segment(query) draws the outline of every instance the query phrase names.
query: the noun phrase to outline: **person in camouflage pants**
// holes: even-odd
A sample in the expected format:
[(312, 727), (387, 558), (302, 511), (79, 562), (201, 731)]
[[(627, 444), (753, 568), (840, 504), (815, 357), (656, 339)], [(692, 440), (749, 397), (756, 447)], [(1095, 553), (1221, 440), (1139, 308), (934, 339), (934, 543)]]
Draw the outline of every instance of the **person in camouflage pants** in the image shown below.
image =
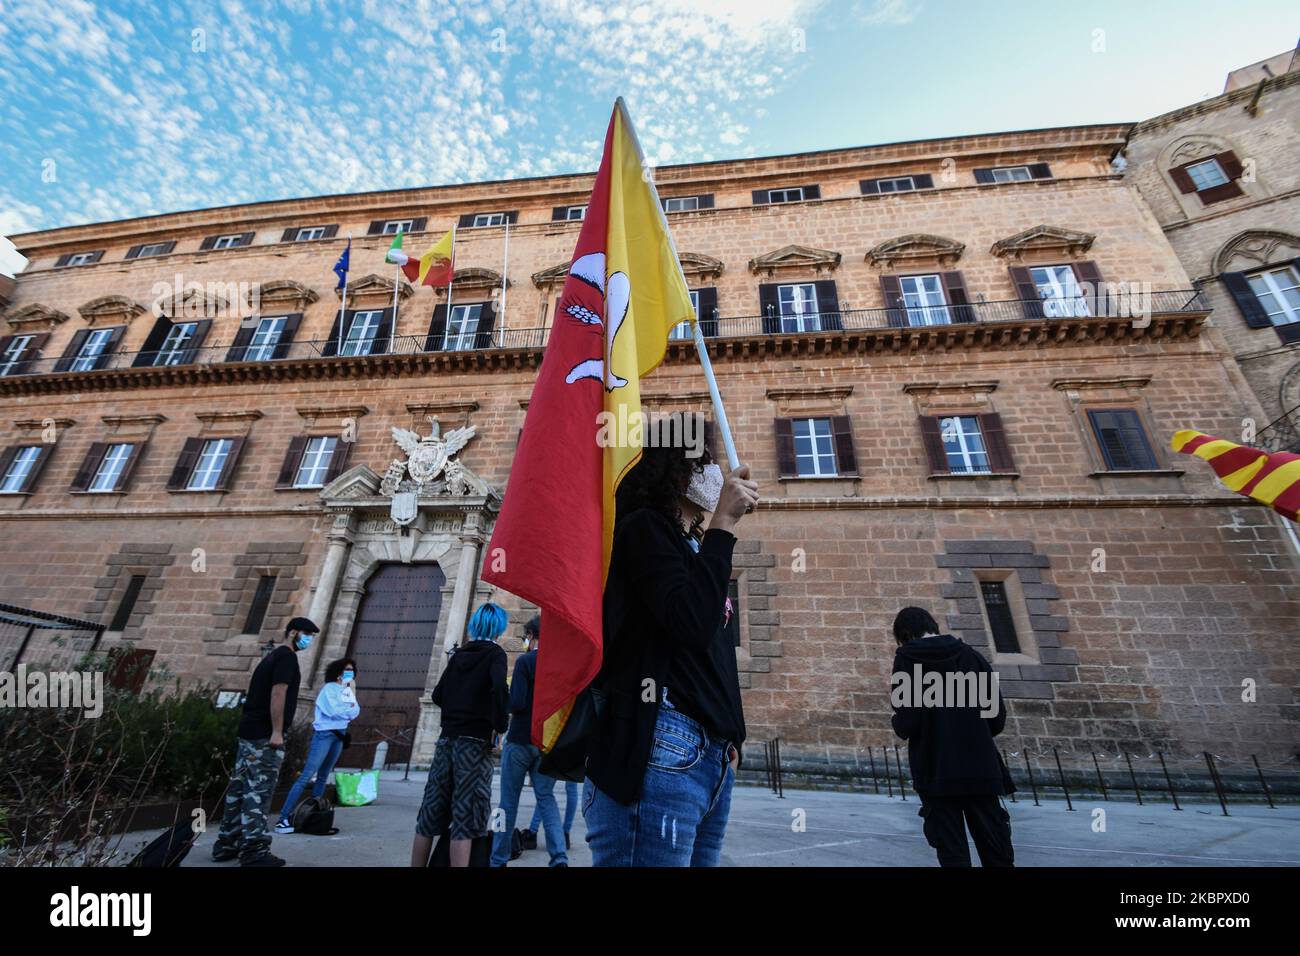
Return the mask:
[(256, 740), (240, 739), (231, 783), (225, 797), (222, 823), (213, 852), (215, 856), (239, 856), (241, 863), (256, 860), (269, 851), (271, 843), (267, 820), (269, 809), (285, 752), (283, 746), (277, 747), (271, 745), (270, 739)]

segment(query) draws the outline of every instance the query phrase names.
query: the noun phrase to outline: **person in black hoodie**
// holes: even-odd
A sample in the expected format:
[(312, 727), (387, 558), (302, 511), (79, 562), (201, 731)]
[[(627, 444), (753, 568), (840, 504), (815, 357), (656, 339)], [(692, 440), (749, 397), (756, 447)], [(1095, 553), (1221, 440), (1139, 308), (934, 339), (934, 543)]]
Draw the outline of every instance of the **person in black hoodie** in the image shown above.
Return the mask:
[(892, 627), (897, 646), (891, 681), (892, 726), (899, 737), (907, 740), (913, 786), (922, 801), (923, 831), (943, 867), (971, 867), (966, 831), (968, 827), (983, 867), (1011, 867), (1014, 863), (1010, 818), (999, 798), (1015, 789), (993, 740), (1005, 728), (1006, 712), (993, 670), (981, 654), (958, 638), (942, 634), (932, 615), (920, 608), (908, 607), (899, 612)]
[(453, 651), (432, 693), (432, 702), (441, 708), (441, 728), (418, 815), (410, 865), (423, 868), (428, 862), (434, 838), (447, 829), (450, 837), (450, 866), (468, 867), (473, 838), (486, 835), (491, 807), (493, 764), (493, 734), (506, 731), (508, 720), (508, 687), (506, 679), (507, 654), (496, 642), (509, 623), (505, 610), (487, 602), (474, 611), (466, 628), (469, 641)]
[[(588, 752), (583, 810), (594, 866), (718, 866), (731, 797), (745, 731), (734, 647), (726, 634), (734, 526), (758, 500), (757, 486), (743, 465), (725, 478), (709, 452), (707, 429), (703, 440), (694, 459), (683, 443), (649, 442), (640, 461), (619, 485), (612, 556), (604, 594), (604, 659), (594, 686), (605, 698)], [(674, 415), (654, 424), (673, 434)], [(699, 533), (708, 512), (713, 513), (707, 530)]]

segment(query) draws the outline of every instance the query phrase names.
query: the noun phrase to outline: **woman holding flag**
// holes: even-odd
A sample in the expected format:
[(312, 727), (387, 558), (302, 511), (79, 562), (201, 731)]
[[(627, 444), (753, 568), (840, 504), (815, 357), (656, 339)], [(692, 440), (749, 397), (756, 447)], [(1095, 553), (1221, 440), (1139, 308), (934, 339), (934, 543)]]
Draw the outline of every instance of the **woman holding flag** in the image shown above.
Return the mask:
[[(614, 542), (604, 599), (604, 662), (596, 683), (607, 698), (588, 758), (583, 810), (594, 866), (715, 866), (719, 863), (733, 786), (745, 732), (734, 646), (726, 635), (734, 526), (758, 500), (757, 486), (743, 465), (725, 478), (705, 445), (704, 454), (692, 460), (687, 448), (665, 442), (649, 447), (618, 488)], [(669, 430), (670, 418), (657, 424)]]

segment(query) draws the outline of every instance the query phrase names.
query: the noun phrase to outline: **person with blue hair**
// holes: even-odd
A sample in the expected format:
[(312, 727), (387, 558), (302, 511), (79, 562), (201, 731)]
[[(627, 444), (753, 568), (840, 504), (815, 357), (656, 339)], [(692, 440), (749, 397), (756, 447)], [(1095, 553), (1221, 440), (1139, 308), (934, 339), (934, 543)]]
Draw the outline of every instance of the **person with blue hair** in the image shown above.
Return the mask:
[(434, 838), (445, 832), (450, 841), (449, 854), (451, 867), (468, 867), (474, 838), (487, 836), (491, 804), (493, 768), (493, 735), (505, 732), (508, 722), (507, 654), (496, 642), (509, 625), (506, 611), (491, 602), (476, 608), (466, 627), (466, 641), (452, 652), (432, 693), (432, 702), (441, 708), (441, 735), (437, 742), (418, 815), (410, 865), (422, 868), (428, 864)]

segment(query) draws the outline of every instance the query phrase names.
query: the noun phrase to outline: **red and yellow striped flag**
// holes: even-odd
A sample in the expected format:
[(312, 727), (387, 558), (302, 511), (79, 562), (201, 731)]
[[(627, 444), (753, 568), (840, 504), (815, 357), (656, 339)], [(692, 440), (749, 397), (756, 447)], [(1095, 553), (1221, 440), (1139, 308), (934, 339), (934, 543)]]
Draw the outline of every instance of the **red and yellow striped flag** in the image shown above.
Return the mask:
[(1231, 490), (1265, 504), (1292, 521), (1298, 521), (1297, 513), (1300, 509), (1300, 455), (1284, 452), (1269, 453), (1192, 430), (1181, 430), (1172, 437), (1173, 451), (1194, 455), (1208, 462), (1222, 483)]

